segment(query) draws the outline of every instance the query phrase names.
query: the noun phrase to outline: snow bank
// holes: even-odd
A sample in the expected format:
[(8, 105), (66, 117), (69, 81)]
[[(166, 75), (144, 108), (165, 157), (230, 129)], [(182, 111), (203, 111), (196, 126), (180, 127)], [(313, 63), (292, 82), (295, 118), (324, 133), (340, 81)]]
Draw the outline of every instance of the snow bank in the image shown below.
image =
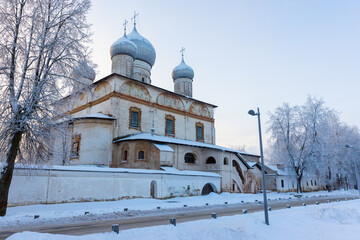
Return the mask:
[(270, 212), (270, 226), (265, 225), (263, 221), (264, 216), (262, 212), (244, 215), (238, 215), (213, 219), (182, 223), (179, 224), (175, 227), (171, 225), (149, 227), (126, 230), (122, 230), (118, 235), (114, 233), (105, 233), (80, 236), (72, 236), (45, 234), (26, 232), (15, 234), (8, 238), (8, 240), (20, 240), (24, 239), (35, 240), (98, 240), (129, 239), (160, 240), (164, 239), (185, 240), (214, 239), (237, 239), (270, 240), (277, 239), (277, 240), (324, 239), (332, 240), (339, 239), (343, 239), (352, 240), (359, 239), (360, 231), (360, 200), (353, 201), (300, 207), (275, 211)]
[[(57, 204), (45, 204), (9, 207), (6, 216), (0, 218), (0, 226), (5, 227), (16, 227), (23, 224), (32, 224), (36, 223), (34, 219), (34, 215), (40, 215), (40, 220), (49, 223), (66, 223), (70, 221), (76, 221), (77, 218), (84, 216), (84, 212), (88, 212), (100, 218), (106, 214), (111, 214), (121, 212), (126, 208), (130, 211), (135, 211), (156, 210), (159, 205), (163, 209), (173, 209), (182, 208), (184, 204), (190, 207), (195, 207), (204, 206), (207, 202), (209, 206), (227, 203), (232, 204), (238, 204), (244, 202), (263, 201), (263, 194), (223, 193), (219, 194), (211, 193), (205, 196), (182, 197), (178, 197), (167, 200), (151, 199), (134, 199), (114, 201), (94, 202), (69, 203)], [(319, 196), (337, 196), (341, 195), (348, 196), (355, 196), (359, 193), (353, 189), (349, 191), (334, 191), (329, 193), (325, 191), (304, 193), (303, 198), (307, 197), (309, 198)], [(294, 193), (272, 193), (267, 194), (268, 199), (283, 199), (294, 198)]]

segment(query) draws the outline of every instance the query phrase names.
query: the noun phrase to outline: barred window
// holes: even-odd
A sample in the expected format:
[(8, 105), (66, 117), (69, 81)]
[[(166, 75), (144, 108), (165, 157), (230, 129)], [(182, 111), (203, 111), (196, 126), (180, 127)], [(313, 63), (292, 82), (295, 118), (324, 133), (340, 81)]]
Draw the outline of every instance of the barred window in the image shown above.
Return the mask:
[(202, 123), (196, 123), (196, 140), (199, 141), (204, 141), (204, 127)]
[(140, 129), (141, 115), (141, 110), (138, 108), (132, 107), (131, 109), (130, 107), (129, 122), (129, 127), (132, 128)]
[(174, 117), (170, 115), (166, 115), (165, 120), (165, 134), (168, 135), (174, 136), (175, 134), (175, 119)]

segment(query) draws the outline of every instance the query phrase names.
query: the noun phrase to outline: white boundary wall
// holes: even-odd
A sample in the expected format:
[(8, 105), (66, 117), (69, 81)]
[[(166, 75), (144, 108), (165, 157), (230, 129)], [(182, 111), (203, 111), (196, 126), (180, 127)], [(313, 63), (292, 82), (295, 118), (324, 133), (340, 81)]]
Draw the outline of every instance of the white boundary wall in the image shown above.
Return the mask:
[(220, 192), (221, 176), (214, 173), (187, 171), (169, 172), (158, 170), (126, 169), (91, 167), (60, 167), (33, 169), (24, 167), (15, 169), (13, 179), (10, 187), (9, 198), (9, 205), (22, 205), (44, 203), (51, 203), (106, 200), (117, 200), (123, 198), (143, 197), (147, 198), (151, 197), (151, 183), (155, 180), (155, 198), (165, 198), (175, 196), (201, 195), (202, 188), (208, 183), (213, 187), (215, 192)]

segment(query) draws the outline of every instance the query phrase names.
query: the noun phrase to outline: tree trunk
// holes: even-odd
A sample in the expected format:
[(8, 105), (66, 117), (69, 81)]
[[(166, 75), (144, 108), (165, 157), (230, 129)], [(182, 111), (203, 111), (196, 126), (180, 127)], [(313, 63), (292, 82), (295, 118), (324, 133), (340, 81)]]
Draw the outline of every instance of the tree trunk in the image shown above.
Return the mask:
[(23, 132), (15, 132), (9, 142), (9, 146), (8, 151), (6, 156), (6, 160), (7, 166), (6, 166), (1, 174), (0, 185), (0, 216), (5, 216), (6, 214), (8, 200), (8, 196), (10, 185), (12, 179), (14, 168), (15, 161), (21, 140)]
[(297, 177), (297, 193), (301, 193), (301, 178), (299, 177)]

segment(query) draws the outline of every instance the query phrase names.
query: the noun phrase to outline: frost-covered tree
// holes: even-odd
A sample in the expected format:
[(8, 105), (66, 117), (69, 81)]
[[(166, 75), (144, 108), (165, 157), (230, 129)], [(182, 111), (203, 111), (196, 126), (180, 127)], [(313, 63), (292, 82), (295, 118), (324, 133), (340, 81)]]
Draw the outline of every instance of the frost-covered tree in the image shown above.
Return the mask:
[[(321, 182), (326, 185), (328, 189), (336, 187), (345, 187), (350, 183), (355, 184), (354, 160), (360, 162), (360, 136), (359, 129), (355, 127), (350, 127), (339, 120), (339, 116), (337, 112), (326, 107), (323, 100), (317, 99), (309, 96), (306, 102), (303, 106), (291, 106), (286, 103), (276, 109), (275, 112), (270, 114), (269, 131), (271, 135), (270, 148), (270, 157), (274, 163), (281, 163), (290, 170), (289, 173), (295, 175), (297, 179), (297, 188), (299, 193), (301, 190), (301, 180), (305, 172), (314, 175), (319, 176)], [(346, 149), (344, 145), (350, 145), (355, 147), (352, 149)]]
[(315, 98), (308, 97), (306, 104), (300, 107), (298, 106), (293, 106), (293, 107), (286, 103), (283, 106), (276, 108), (275, 112), (270, 114), (269, 127), (268, 131), (270, 132), (271, 138), (272, 158), (276, 158), (276, 161), (283, 163), (286, 168), (290, 169), (290, 173), (295, 175), (297, 180), (297, 191), (301, 193), (301, 181), (306, 169), (312, 170), (315, 165), (315, 163), (321, 154), (321, 145), (319, 141), (319, 133), (327, 110), (324, 106), (324, 101)]
[(329, 115), (322, 131), (324, 133), (321, 140), (322, 152), (318, 165), (320, 177), (326, 181), (324, 182), (329, 190), (336, 187), (347, 188), (349, 184), (355, 185), (355, 175), (353, 163), (353, 160), (359, 160), (359, 152), (355, 150), (345, 148), (345, 145), (359, 146), (360, 136), (358, 128), (354, 127), (350, 127), (340, 121), (337, 115), (333, 113), (334, 114)]
[(87, 46), (90, 36), (89, 27), (86, 16), (90, 6), (90, 0), (2, 0), (0, 7), (0, 140), (1, 163), (0, 192), (0, 216), (4, 216), (6, 212), (9, 189), (13, 173), (15, 161), (19, 162), (32, 160), (36, 161), (47, 160), (49, 156), (49, 145), (52, 141), (50, 131), (53, 126), (51, 121), (58, 116), (58, 110), (53, 103), (61, 97), (66, 87), (70, 84), (72, 70), (81, 62), (87, 59), (88, 50)]

